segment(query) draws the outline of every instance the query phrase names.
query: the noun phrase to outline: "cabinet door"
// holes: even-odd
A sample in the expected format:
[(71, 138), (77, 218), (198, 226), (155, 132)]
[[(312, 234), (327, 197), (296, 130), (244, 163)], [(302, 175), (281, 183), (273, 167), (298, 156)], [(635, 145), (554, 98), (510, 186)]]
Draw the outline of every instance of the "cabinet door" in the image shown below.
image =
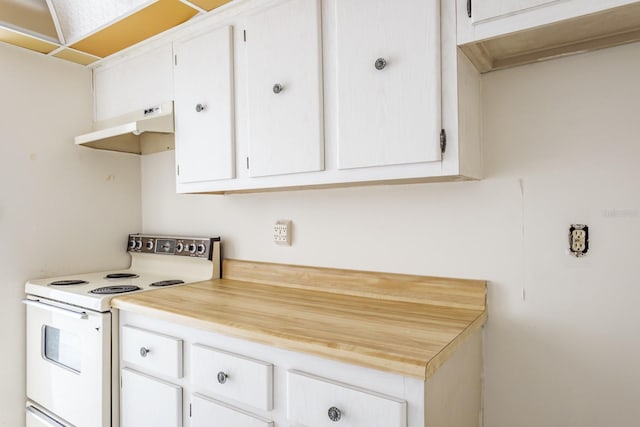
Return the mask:
[(249, 132), (249, 175), (254, 177), (323, 170), (324, 166), (323, 141), (320, 10), (319, 0), (290, 0), (284, 3), (249, 17), (246, 22), (246, 43), (248, 90)]
[(483, 0), (471, 0), (472, 14), (472, 18), (473, 22), (477, 22), (502, 16), (521, 12), (525, 10), (560, 1), (561, 0)]
[(143, 426), (164, 427), (182, 427), (182, 391), (180, 387), (140, 373), (124, 368), (121, 372), (122, 379), (121, 390), (121, 427), (139, 427)]
[(336, 4), (337, 52), (338, 167), (342, 169), (414, 163), (440, 160), (439, 134), (441, 129), (440, 48), (439, 0), (338, 0)]
[(115, 117), (161, 104), (174, 98), (173, 88), (172, 50), (171, 43), (159, 48), (137, 55), (111, 66), (102, 67), (95, 70), (95, 120), (99, 121)]
[[(222, 402), (207, 398), (194, 393), (192, 397), (191, 427), (208, 427), (212, 425), (234, 427), (273, 427), (273, 422), (237, 408), (232, 407)], [(215, 420), (215, 424), (212, 424), (212, 420)]]
[(175, 93), (175, 137), (177, 172), (177, 182), (182, 183), (190, 183), (234, 178), (234, 113), (233, 90), (232, 27), (226, 27), (175, 45), (176, 56), (174, 77)]

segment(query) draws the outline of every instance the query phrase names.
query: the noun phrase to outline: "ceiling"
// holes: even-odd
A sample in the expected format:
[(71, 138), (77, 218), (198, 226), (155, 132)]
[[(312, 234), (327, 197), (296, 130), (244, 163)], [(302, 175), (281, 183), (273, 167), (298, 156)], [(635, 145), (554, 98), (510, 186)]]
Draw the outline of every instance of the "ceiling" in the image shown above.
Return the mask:
[(183, 23), (197, 15), (208, 12), (232, 0), (0, 0), (0, 41), (83, 65), (90, 64)]

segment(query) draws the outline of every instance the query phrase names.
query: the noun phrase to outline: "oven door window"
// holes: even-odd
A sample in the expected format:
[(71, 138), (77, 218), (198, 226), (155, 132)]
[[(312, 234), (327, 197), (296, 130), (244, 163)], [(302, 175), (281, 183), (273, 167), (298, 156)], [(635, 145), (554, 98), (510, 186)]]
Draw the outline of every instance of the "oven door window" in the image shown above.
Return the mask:
[(80, 338), (77, 334), (50, 326), (44, 324), (43, 331), (43, 357), (48, 360), (58, 365), (77, 373), (81, 373), (81, 342)]

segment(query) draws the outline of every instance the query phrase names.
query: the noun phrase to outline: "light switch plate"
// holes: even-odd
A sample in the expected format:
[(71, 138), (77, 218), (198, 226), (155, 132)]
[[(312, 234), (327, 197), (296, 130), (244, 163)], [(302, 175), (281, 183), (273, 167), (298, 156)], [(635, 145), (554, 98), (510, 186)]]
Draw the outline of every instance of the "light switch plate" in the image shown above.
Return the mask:
[(291, 245), (291, 221), (287, 220), (281, 220), (283, 221), (278, 221), (274, 224), (273, 229), (274, 242), (278, 244), (285, 245)]

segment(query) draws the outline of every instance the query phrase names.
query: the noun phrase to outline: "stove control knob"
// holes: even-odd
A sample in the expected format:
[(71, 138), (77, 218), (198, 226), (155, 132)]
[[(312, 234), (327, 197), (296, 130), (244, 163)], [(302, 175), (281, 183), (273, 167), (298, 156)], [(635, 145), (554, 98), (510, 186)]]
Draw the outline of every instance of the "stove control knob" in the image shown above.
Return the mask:
[(206, 249), (206, 246), (203, 244), (198, 244), (197, 247), (197, 254), (201, 255), (205, 253)]
[(177, 243), (176, 248), (176, 252), (181, 253), (184, 249), (184, 244), (182, 242), (178, 242), (180, 243)]
[(196, 251), (196, 244), (194, 243), (192, 243), (188, 245), (188, 249), (191, 254), (194, 254)]
[(129, 239), (129, 243), (128, 245), (129, 249), (134, 249), (136, 244), (135, 239), (131, 239), (130, 241)]
[(135, 248), (136, 250), (140, 250), (142, 248), (143, 244), (142, 240), (137, 240), (136, 243)]
[(154, 246), (154, 244), (153, 240), (148, 240), (150, 241), (147, 241), (146, 245), (146, 249), (151, 250), (153, 250)]

